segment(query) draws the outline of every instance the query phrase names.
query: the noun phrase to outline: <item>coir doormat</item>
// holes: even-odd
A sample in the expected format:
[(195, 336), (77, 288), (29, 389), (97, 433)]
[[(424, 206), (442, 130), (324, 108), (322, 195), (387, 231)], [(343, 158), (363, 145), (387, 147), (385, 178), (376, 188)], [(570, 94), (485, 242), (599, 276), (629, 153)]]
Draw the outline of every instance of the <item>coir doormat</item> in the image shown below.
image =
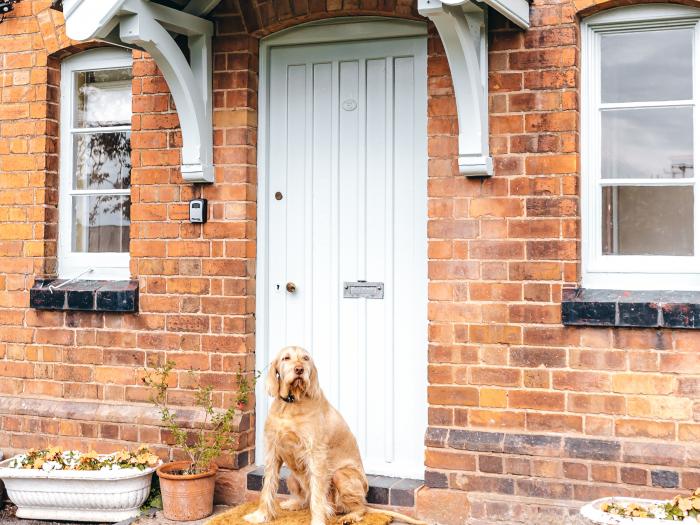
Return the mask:
[[(256, 510), (258, 505), (258, 502), (248, 502), (235, 507), (228, 511), (209, 520), (205, 525), (251, 525), (243, 519), (245, 515)], [(310, 511), (307, 509), (299, 511), (289, 511), (280, 509), (276, 519), (267, 523), (270, 525), (309, 525), (311, 518)], [(392, 522), (392, 518), (383, 514), (374, 513), (365, 515), (358, 525), (386, 525)], [(336, 516), (329, 521), (329, 525), (344, 525), (343, 516)]]

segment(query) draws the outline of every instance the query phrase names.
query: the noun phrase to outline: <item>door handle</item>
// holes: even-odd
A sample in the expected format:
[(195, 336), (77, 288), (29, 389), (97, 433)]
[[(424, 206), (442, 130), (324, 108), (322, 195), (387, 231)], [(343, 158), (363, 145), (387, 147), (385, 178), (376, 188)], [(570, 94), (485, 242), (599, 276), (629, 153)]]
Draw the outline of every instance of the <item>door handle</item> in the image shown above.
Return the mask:
[(293, 293), (296, 292), (297, 286), (296, 288), (296, 284), (292, 282), (288, 282), (286, 285), (286, 289), (289, 293)]

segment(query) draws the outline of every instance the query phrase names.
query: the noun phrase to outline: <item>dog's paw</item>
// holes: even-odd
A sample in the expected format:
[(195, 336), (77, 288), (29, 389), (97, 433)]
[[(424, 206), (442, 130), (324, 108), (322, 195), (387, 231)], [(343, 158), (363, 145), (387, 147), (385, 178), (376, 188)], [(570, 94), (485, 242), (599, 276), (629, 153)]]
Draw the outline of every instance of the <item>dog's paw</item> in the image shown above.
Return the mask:
[(250, 523), (254, 523), (256, 524), (263, 523), (267, 521), (267, 517), (261, 510), (257, 510), (253, 512), (244, 516), (244, 520)]
[(342, 521), (343, 525), (353, 525), (361, 521), (365, 513), (363, 512), (352, 512), (342, 516)]
[(293, 511), (297, 511), (305, 508), (306, 507), (303, 502), (298, 499), (294, 498), (289, 499), (285, 500), (280, 503), (280, 507), (285, 510)]
[(321, 519), (312, 519), (310, 525), (326, 525), (326, 524), (325, 520)]

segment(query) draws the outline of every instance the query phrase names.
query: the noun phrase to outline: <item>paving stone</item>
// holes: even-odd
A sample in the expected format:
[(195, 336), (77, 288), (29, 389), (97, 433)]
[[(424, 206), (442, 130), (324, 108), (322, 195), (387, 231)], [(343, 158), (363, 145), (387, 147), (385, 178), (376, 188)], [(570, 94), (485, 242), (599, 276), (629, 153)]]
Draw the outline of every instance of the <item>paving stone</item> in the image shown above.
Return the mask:
[(415, 504), (415, 494), (416, 490), (424, 485), (423, 480), (409, 479), (402, 479), (392, 486), (390, 490), (390, 505), (394, 506), (409, 507), (413, 507)]
[(367, 476), (370, 487), (367, 494), (367, 501), (372, 504), (387, 505), (389, 504), (389, 494), (391, 487), (397, 483), (398, 479), (384, 476)]

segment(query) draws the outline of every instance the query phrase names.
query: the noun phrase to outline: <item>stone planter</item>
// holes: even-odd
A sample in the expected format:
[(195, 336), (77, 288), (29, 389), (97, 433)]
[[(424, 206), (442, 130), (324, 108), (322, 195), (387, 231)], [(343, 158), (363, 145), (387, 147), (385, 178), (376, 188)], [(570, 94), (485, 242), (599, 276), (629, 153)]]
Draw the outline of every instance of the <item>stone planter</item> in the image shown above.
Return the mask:
[(694, 518), (687, 518), (682, 521), (675, 521), (658, 518), (635, 518), (619, 516), (605, 512), (601, 508), (604, 503), (613, 503), (623, 506), (633, 503), (641, 505), (647, 508), (655, 506), (663, 506), (667, 501), (622, 497), (608, 497), (596, 500), (585, 505), (581, 508), (580, 513), (583, 517), (598, 525), (669, 525), (673, 524), (698, 525), (699, 522)]
[(49, 471), (8, 468), (11, 458), (0, 463), (0, 479), (4, 482), (8, 497), (17, 507), (17, 518), (98, 522), (116, 522), (137, 516), (140, 507), (148, 497), (154, 468), (142, 470), (134, 469), (124, 469), (105, 471), (81, 471), (57, 470)]

